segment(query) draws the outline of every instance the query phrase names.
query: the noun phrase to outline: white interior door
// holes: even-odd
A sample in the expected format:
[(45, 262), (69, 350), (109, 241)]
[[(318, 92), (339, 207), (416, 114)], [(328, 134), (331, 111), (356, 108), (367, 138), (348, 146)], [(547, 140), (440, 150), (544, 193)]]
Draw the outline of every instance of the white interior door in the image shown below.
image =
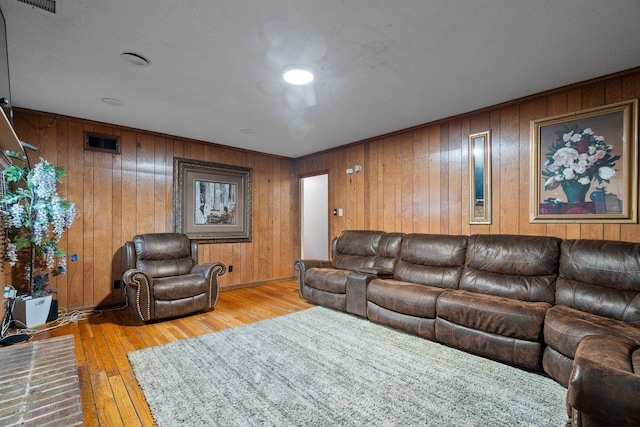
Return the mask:
[(325, 260), (329, 259), (329, 234), (328, 225), (329, 217), (328, 194), (328, 174), (323, 174), (300, 179), (301, 197), (301, 257), (304, 259), (321, 259)]

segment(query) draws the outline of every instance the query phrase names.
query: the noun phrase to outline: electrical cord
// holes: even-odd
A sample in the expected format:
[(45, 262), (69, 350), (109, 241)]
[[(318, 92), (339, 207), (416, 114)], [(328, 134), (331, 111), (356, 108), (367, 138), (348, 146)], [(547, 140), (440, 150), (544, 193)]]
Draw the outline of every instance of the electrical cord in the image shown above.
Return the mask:
[(4, 303), (5, 312), (3, 317), (1, 330), (0, 337), (4, 338), (7, 333), (9, 329), (11, 324), (12, 316), (14, 301), (13, 299), (5, 299), (5, 305)]
[(58, 114), (54, 114), (54, 116), (50, 119), (49, 123), (43, 126), (40, 126), (36, 125), (24, 117), (20, 116), (22, 115), (17, 115), (17, 117), (24, 121), (27, 124), (31, 127), (37, 130), (42, 130), (48, 128), (53, 125), (53, 123), (57, 120), (58, 116)]
[[(63, 307), (59, 308), (57, 319), (50, 322), (46, 323), (44, 328), (28, 328), (24, 323), (12, 318), (13, 307), (15, 303), (13, 299), (5, 299), (5, 313), (2, 324), (2, 340), (6, 339), (11, 344), (13, 344), (11, 337), (26, 336), (30, 339), (34, 335), (52, 330), (71, 323), (77, 324), (80, 321), (96, 317), (106, 312), (123, 310), (129, 306), (129, 301), (124, 287), (123, 292), (125, 299), (125, 305), (113, 308), (97, 310), (73, 310), (69, 311)], [(15, 328), (9, 335), (8, 331), (13, 323)], [(25, 341), (24, 339), (15, 342)]]

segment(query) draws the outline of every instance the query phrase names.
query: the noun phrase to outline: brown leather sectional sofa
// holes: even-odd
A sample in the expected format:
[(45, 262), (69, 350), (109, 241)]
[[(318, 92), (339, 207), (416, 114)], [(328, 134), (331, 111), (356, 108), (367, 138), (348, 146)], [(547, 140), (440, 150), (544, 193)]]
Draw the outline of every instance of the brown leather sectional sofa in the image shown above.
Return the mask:
[(367, 318), (372, 321), (512, 365), (546, 374), (568, 388), (567, 405), (573, 425), (592, 426), (640, 426), (640, 244), (622, 242), (587, 240), (563, 240), (552, 237), (506, 235), (480, 235), (464, 236), (392, 233), (350, 230), (342, 232), (332, 243), (332, 260), (298, 260), (294, 266), (300, 273), (300, 295), (307, 301)]

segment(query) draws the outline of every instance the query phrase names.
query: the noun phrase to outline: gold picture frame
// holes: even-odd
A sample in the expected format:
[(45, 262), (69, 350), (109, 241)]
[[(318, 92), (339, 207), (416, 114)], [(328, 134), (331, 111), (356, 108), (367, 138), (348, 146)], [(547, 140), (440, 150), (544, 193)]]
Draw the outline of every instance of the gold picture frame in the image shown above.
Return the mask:
[(469, 224), (491, 224), (491, 130), (473, 134), (469, 136), (469, 149), (468, 153), (469, 163)]
[(212, 243), (233, 242), (251, 242), (251, 209), (252, 169), (183, 158), (174, 158), (174, 228), (176, 232), (186, 234), (191, 239)]
[(633, 100), (531, 121), (531, 176), (530, 221), (535, 223), (637, 223), (638, 135), (637, 118), (639, 101)]

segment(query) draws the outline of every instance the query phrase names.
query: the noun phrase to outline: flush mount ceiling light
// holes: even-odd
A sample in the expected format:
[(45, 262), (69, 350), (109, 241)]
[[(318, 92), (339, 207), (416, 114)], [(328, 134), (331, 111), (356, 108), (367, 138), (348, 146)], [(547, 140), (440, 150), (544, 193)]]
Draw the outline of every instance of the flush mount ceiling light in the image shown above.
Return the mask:
[(123, 104), (124, 103), (120, 100), (115, 98), (110, 98), (106, 97), (108, 98), (102, 98), (101, 101), (106, 104), (108, 105), (115, 106), (122, 106)]
[(150, 61), (143, 56), (139, 54), (131, 52), (125, 52), (120, 55), (123, 60), (129, 63), (139, 66), (148, 66), (150, 65)]
[(300, 68), (291, 68), (284, 71), (283, 75), (283, 79), (288, 83), (294, 85), (305, 85), (312, 82), (314, 78), (314, 76), (312, 72), (308, 70)]

